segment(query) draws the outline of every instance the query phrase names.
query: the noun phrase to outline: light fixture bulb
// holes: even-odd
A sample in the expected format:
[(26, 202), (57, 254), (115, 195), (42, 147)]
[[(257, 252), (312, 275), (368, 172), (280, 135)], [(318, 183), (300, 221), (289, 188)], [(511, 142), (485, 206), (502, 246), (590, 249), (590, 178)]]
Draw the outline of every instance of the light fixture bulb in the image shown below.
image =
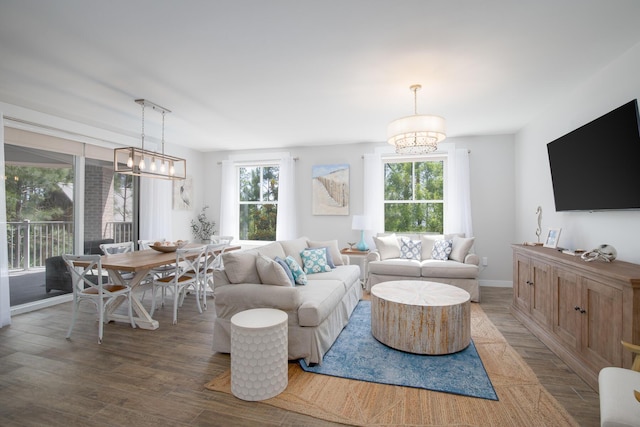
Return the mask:
[(145, 168), (145, 162), (144, 157), (141, 157), (139, 164), (139, 168), (140, 170), (144, 170)]
[(156, 164), (155, 157), (152, 157), (150, 166), (150, 170), (154, 172), (156, 171)]
[(131, 155), (128, 158), (127, 163), (127, 167), (131, 168), (133, 165), (133, 159)]
[(175, 173), (175, 169), (173, 163), (174, 162), (170, 162), (169, 175), (173, 176)]
[(160, 172), (164, 174), (166, 170), (164, 159), (161, 163), (160, 168)]

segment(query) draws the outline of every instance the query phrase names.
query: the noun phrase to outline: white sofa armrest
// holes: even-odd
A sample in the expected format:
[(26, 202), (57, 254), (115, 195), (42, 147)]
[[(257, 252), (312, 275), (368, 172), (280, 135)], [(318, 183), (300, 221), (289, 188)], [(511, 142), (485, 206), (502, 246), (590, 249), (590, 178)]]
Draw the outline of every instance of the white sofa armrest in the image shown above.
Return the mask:
[(375, 251), (374, 251), (367, 253), (365, 260), (367, 261), (365, 262), (380, 261), (380, 256), (379, 252)]
[(472, 264), (478, 266), (480, 262), (478, 255), (474, 253), (469, 253), (465, 256), (464, 263), (467, 264)]

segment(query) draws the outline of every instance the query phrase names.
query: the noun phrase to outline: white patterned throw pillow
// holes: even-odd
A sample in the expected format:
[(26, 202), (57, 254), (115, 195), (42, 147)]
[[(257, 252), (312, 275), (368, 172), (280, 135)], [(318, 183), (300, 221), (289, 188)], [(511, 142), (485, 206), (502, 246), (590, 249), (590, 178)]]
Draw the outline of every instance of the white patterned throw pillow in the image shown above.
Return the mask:
[(439, 260), (447, 260), (452, 250), (452, 240), (439, 240), (434, 243), (432, 254), (432, 259)]
[(326, 248), (319, 248), (313, 249), (309, 248), (302, 251), (300, 254), (303, 264), (303, 269), (306, 274), (311, 274), (325, 272), (330, 272), (331, 268), (328, 263), (326, 253)]
[(409, 237), (401, 237), (400, 250), (401, 253), (400, 258), (405, 259), (410, 259), (421, 260), (421, 255), (422, 249), (421, 241), (417, 240), (411, 240)]

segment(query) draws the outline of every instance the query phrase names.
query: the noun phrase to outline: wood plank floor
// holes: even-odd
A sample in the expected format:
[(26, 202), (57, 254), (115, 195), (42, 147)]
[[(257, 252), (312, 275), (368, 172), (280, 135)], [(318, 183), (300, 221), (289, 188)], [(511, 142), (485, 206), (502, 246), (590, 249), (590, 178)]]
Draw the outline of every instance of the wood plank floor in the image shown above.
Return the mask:
[[(123, 323), (106, 325), (103, 344), (97, 345), (97, 329), (92, 305), (85, 303), (70, 341), (64, 339), (69, 323), (71, 307), (68, 303), (13, 317), (11, 326), (0, 329), (0, 426), (202, 426), (326, 426), (335, 424), (272, 407), (258, 402), (244, 402), (230, 395), (205, 390), (203, 385), (230, 366), (229, 355), (215, 354), (211, 351), (213, 307), (200, 316), (191, 295), (180, 310), (178, 324), (172, 325), (170, 304), (156, 312), (154, 316), (161, 324), (157, 331), (133, 329)], [(482, 287), (482, 306), (486, 313), (511, 344), (535, 371), (541, 382), (573, 416), (583, 426), (599, 426), (599, 405), (598, 396), (510, 314), (511, 289)]]

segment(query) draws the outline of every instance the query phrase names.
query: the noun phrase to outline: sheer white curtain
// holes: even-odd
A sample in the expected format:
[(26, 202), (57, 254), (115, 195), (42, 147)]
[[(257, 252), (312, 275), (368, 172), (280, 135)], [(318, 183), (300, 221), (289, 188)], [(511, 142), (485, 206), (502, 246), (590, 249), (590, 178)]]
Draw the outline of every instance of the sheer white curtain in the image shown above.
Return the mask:
[(140, 239), (145, 240), (151, 240), (163, 238), (169, 240), (173, 240), (172, 231), (172, 201), (173, 181), (161, 179), (148, 178), (140, 177), (140, 212), (139, 231)]
[(372, 237), (384, 231), (384, 183), (383, 168), (381, 154), (377, 152), (364, 155), (363, 172), (364, 177), (363, 188), (363, 213), (369, 220), (372, 229), (365, 232), (365, 236), (368, 244), (374, 248)]
[(468, 238), (473, 236), (471, 212), (470, 189), (470, 174), (469, 153), (468, 149), (454, 149), (449, 152), (448, 161), (448, 180), (447, 189), (448, 195), (446, 200), (445, 219), (445, 223), (444, 230), (445, 234), (452, 233), (464, 233)]
[[(0, 328), (11, 324), (10, 307), (10, 294), (9, 285), (8, 264), (6, 210), (5, 180), (0, 178), (0, 248), (2, 248), (0, 258)], [(5, 177), (4, 143), (4, 122), (2, 112), (0, 112), (0, 177)]]
[(279, 176), (278, 199), (276, 234), (276, 240), (284, 240), (295, 239), (297, 237), (297, 226), (295, 204), (295, 159), (290, 156), (283, 156), (279, 163)]
[(222, 160), (220, 186), (221, 184), (219, 231), (220, 235), (225, 235), (234, 236), (237, 240), (238, 226), (238, 213), (236, 207), (236, 201), (235, 168), (233, 160)]

